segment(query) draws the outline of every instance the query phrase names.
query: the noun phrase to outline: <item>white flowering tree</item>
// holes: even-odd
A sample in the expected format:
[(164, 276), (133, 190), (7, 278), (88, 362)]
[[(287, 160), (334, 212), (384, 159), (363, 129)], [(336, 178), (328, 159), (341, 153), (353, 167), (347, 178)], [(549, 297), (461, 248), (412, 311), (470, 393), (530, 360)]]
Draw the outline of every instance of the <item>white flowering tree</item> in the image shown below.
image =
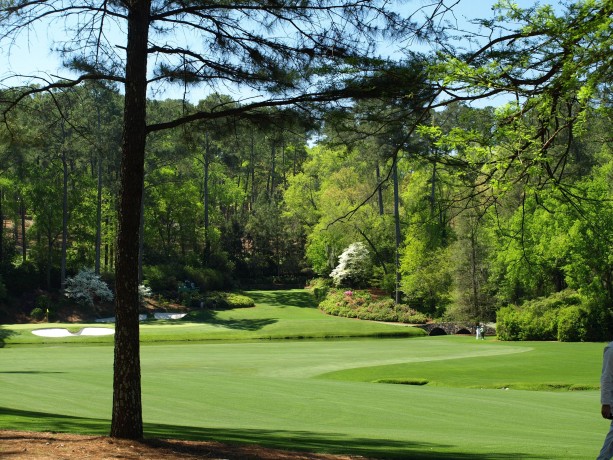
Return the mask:
[(145, 298), (153, 296), (152, 295), (152, 290), (149, 286), (142, 284), (141, 283), (138, 287), (139, 301), (141, 305), (141, 306), (145, 304)]
[(360, 287), (366, 285), (372, 274), (372, 264), (369, 252), (365, 245), (361, 242), (355, 242), (345, 249), (339, 257), (339, 263), (330, 275), (334, 283), (338, 287)]
[(71, 278), (67, 278), (64, 293), (67, 297), (71, 298), (83, 305), (89, 306), (93, 306), (95, 300), (108, 301), (112, 301), (114, 297), (107, 284), (91, 269), (81, 269), (78, 274)]

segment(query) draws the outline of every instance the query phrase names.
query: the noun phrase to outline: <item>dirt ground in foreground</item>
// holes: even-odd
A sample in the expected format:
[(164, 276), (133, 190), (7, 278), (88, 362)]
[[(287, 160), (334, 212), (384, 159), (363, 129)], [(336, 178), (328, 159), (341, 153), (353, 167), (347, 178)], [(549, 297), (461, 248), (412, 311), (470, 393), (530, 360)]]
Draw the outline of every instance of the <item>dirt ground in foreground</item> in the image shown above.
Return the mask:
[(140, 442), (116, 439), (104, 436), (90, 436), (44, 432), (0, 431), (0, 458), (14, 460), (55, 460), (90, 459), (94, 460), (113, 459), (133, 460), (138, 459), (172, 460), (177, 459), (280, 460), (365, 460), (365, 457), (297, 452), (280, 450), (253, 445), (232, 445), (215, 442), (149, 439)]

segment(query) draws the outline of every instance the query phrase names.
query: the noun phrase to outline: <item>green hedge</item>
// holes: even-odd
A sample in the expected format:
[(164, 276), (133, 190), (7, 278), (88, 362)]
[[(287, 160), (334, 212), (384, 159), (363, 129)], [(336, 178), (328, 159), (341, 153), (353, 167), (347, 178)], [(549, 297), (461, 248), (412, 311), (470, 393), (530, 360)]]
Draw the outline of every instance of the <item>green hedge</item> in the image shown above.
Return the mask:
[(415, 324), (425, 324), (429, 319), (427, 316), (405, 305), (401, 304), (396, 305), (394, 301), (390, 298), (385, 298), (373, 295), (369, 291), (363, 290), (353, 290), (347, 291), (343, 290), (331, 289), (324, 300), (319, 303), (319, 308), (326, 313), (331, 315), (369, 320)]
[(587, 334), (586, 321), (587, 317), (586, 312), (578, 306), (569, 306), (559, 309), (557, 325), (558, 329), (557, 333), (559, 341), (568, 342), (572, 342), (585, 341)]
[(154, 293), (167, 293), (176, 292), (179, 286), (187, 280), (192, 283), (201, 291), (215, 291), (227, 288), (231, 286), (231, 282), (227, 276), (220, 271), (210, 268), (197, 267), (174, 265), (156, 265), (143, 267), (144, 278), (147, 285), (151, 288)]
[(575, 291), (565, 290), (547, 297), (529, 301), (520, 306), (509, 306), (499, 309), (497, 313), (497, 335), (500, 340), (512, 341), (525, 340), (555, 340), (567, 342), (574, 342), (598, 339), (603, 335), (603, 323), (598, 319), (600, 315), (593, 313), (601, 310), (590, 304), (587, 299)]
[(332, 287), (332, 280), (323, 278), (314, 278), (316, 279), (309, 280), (307, 284), (306, 289), (310, 290), (313, 294), (316, 300), (316, 301), (320, 302), (324, 301), (329, 292)]
[(208, 309), (222, 309), (245, 308), (255, 307), (255, 303), (252, 298), (242, 294), (227, 292), (212, 292), (198, 297), (198, 299), (202, 301), (204, 307)]
[(181, 319), (184, 321), (208, 321), (212, 318), (212, 314), (211, 310), (218, 310), (240, 308), (247, 308), (254, 307), (255, 303), (253, 299), (245, 295), (236, 293), (215, 292), (200, 296), (194, 300), (194, 303), (199, 303), (201, 299), (204, 308), (199, 308), (191, 311)]

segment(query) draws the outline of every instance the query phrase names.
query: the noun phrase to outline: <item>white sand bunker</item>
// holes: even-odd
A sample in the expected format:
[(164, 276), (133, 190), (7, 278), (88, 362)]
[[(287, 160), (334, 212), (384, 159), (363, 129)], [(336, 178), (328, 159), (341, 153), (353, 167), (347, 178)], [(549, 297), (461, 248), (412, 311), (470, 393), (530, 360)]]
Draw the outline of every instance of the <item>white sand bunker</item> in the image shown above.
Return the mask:
[(157, 319), (180, 319), (186, 316), (186, 313), (171, 313), (158, 312), (154, 313), (154, 318)]
[(86, 327), (75, 333), (73, 333), (68, 330), (64, 328), (53, 328), (41, 329), (33, 330), (32, 332), (34, 335), (46, 337), (58, 337), (81, 336), (101, 336), (110, 335), (114, 334), (114, 329), (98, 327)]
[[(96, 324), (97, 323), (113, 323), (115, 322), (115, 318), (114, 316), (112, 317), (103, 318), (95, 319)], [(145, 314), (139, 314), (139, 321), (144, 321), (147, 319), (147, 315)]]
[[(158, 312), (154, 312), (154, 319), (173, 320), (180, 319), (184, 317), (188, 313), (174, 313)], [(107, 318), (101, 318), (94, 320), (98, 323), (115, 323), (115, 317), (109, 317)], [(147, 314), (139, 314), (139, 321), (144, 321), (148, 319)]]

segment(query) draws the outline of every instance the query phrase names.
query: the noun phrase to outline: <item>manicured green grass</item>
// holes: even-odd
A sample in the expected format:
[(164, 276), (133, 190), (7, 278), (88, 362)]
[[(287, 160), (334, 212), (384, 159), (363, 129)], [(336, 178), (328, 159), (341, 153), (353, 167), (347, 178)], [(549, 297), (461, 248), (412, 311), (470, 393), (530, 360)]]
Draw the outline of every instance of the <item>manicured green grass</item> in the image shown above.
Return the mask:
[[(311, 294), (304, 290), (292, 290), (288, 291), (253, 291), (248, 294), (256, 301), (256, 307), (214, 311), (204, 310), (198, 313), (198, 321), (166, 320), (147, 321), (141, 324), (141, 342), (230, 340), (321, 338), (391, 336), (407, 337), (424, 335), (422, 330), (398, 325), (382, 324), (329, 316), (318, 310)], [(31, 331), (35, 329), (52, 328), (67, 328), (75, 332), (84, 327), (114, 327), (106, 324), (81, 324), (39, 323), (0, 327), (0, 343), (17, 344), (102, 343), (113, 343), (113, 336), (45, 338), (33, 335)]]
[[(581, 391), (542, 391), (542, 384), (566, 387), (597, 388), (603, 344), (507, 343), (463, 337), (424, 337), (376, 339), (207, 342), (189, 343), (145, 343), (141, 349), (145, 430), (147, 436), (218, 440), (234, 442), (254, 442), (277, 447), (406, 459), (594, 459), (609, 425), (599, 417), (599, 394), (594, 388)], [(10, 346), (0, 349), (0, 428), (64, 431), (107, 434), (110, 422), (113, 349), (108, 343), (83, 346), (61, 343), (54, 346)], [(274, 293), (266, 293), (269, 311), (276, 311), (279, 324), (292, 321), (292, 316), (300, 306), (286, 307), (292, 300), (292, 293), (278, 293), (289, 297), (277, 301)], [(372, 383), (379, 379), (426, 380), (430, 383), (421, 386)], [(332, 318), (315, 316), (321, 324)], [(251, 309), (255, 321), (257, 309)]]
[(455, 350), (446, 350), (446, 344), (443, 340), (436, 343), (430, 340), (426, 349), (422, 351), (417, 360), (399, 365), (381, 365), (343, 370), (329, 373), (323, 377), (339, 380), (366, 381), (372, 382), (384, 380), (390, 383), (411, 384), (470, 388), (554, 390), (599, 390), (599, 381), (595, 372), (600, 364), (603, 345), (590, 343), (524, 342), (499, 342), (488, 339), (485, 343), (468, 338), (450, 338), (456, 343), (463, 343)]

